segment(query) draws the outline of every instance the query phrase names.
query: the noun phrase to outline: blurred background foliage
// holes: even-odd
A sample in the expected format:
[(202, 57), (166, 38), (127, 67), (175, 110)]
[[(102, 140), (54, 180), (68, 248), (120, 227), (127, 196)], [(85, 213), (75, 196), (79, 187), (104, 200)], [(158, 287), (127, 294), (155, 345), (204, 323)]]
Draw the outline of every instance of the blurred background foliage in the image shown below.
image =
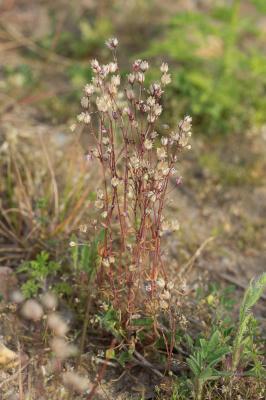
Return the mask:
[[(39, 16), (36, 26), (10, 28), (1, 18), (1, 29), (12, 39), (19, 42), (24, 61), (15, 66), (3, 66), (1, 84), (8, 94), (18, 91), (18, 97), (23, 96), (26, 92), (41, 92), (49, 86), (54, 91), (56, 86), (57, 96), (44, 96), (38, 101), (41, 111), (49, 118), (57, 122), (64, 122), (75, 115), (81, 88), (90, 78), (89, 60), (94, 56), (106, 62), (110, 53), (102, 46), (107, 37), (114, 35), (119, 38), (121, 45), (120, 53), (123, 68), (127, 70), (129, 62), (136, 58), (141, 57), (152, 59), (151, 77), (156, 77), (156, 70), (162, 59), (169, 62), (172, 74), (172, 83), (166, 98), (165, 121), (171, 122), (186, 114), (192, 114), (198, 132), (211, 135), (247, 132), (250, 126), (265, 124), (266, 90), (266, 55), (265, 50), (266, 22), (266, 2), (262, 0), (167, 0), (163, 2), (156, 0), (97, 0), (81, 0), (73, 2), (62, 0), (55, 2), (49, 0), (39, 3), (40, 12), (46, 11), (46, 14)], [(19, 1), (18, 13), (34, 13), (31, 9), (31, 1)], [(42, 67), (36, 67), (39, 60)]]
[(265, 33), (256, 24), (256, 16), (240, 16), (240, 0), (235, 0), (229, 5), (212, 6), (207, 13), (196, 11), (179, 13), (171, 18), (167, 23), (161, 40), (152, 41), (146, 54), (150, 56), (157, 56), (168, 57), (170, 63), (173, 67), (173, 82), (169, 96), (171, 111), (175, 109), (182, 114), (186, 112), (193, 115), (201, 132), (214, 134), (219, 133), (242, 132), (253, 124), (265, 122), (266, 59), (264, 45)]

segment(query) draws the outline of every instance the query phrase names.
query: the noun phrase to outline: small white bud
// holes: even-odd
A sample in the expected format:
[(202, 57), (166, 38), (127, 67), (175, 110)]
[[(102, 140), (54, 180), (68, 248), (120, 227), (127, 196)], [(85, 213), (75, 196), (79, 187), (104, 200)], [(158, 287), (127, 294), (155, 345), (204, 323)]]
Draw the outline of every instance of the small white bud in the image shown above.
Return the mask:
[(162, 63), (160, 69), (162, 73), (167, 73), (168, 71), (168, 64), (166, 63)]
[(47, 320), (47, 324), (52, 331), (53, 331), (56, 336), (65, 336), (69, 329), (68, 325), (66, 323), (63, 319), (58, 313), (54, 312), (55, 313), (49, 314)]
[(43, 316), (43, 310), (41, 306), (37, 301), (30, 299), (31, 300), (27, 300), (23, 305), (21, 311), (22, 315), (27, 319), (31, 320), (36, 321), (40, 320)]

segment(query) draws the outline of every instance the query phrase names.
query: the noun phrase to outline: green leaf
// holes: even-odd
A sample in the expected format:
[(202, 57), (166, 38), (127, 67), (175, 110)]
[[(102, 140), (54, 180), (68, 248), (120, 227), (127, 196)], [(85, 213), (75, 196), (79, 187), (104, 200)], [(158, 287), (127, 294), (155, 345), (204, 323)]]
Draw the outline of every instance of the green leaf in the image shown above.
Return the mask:
[(107, 349), (105, 353), (106, 359), (115, 359), (115, 350), (113, 349)]
[(153, 318), (146, 317), (148, 318), (142, 318), (134, 319), (133, 318), (131, 322), (133, 326), (143, 326), (148, 327), (152, 326), (154, 321), (153, 322)]
[(122, 352), (121, 352), (117, 360), (122, 366), (123, 367), (125, 367), (125, 364), (130, 361), (132, 360), (132, 353), (128, 351), (124, 351)]
[(195, 376), (199, 376), (199, 375), (201, 371), (201, 367), (196, 359), (191, 355), (188, 359), (187, 357), (187, 363), (194, 374)]

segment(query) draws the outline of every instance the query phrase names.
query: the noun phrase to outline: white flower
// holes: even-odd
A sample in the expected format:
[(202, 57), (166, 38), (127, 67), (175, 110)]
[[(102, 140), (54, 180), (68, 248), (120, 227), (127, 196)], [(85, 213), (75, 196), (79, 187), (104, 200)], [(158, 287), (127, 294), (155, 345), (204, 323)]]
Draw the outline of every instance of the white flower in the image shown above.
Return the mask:
[(69, 244), (70, 247), (74, 247), (77, 246), (77, 243), (73, 241), (72, 240)]
[(94, 77), (92, 78), (92, 82), (95, 87), (100, 87), (102, 85), (103, 81), (99, 76)]
[(110, 263), (108, 258), (103, 258), (102, 261), (102, 265), (107, 268), (110, 267)]
[(159, 116), (162, 112), (162, 106), (158, 104), (157, 103), (154, 107), (153, 111), (155, 115), (155, 116)]
[(170, 169), (171, 168), (167, 167), (163, 169), (162, 172), (164, 176), (167, 176), (169, 174), (170, 170)]
[(118, 69), (118, 67), (117, 63), (112, 62), (110, 63), (109, 64), (109, 69), (111, 73), (115, 73)]
[(81, 113), (77, 116), (77, 120), (80, 122), (83, 122), (84, 120), (85, 113), (83, 112)]
[(138, 72), (136, 78), (139, 83), (143, 83), (145, 80), (145, 76), (142, 72)]
[(152, 149), (153, 145), (152, 141), (148, 139), (147, 138), (144, 142), (144, 147), (148, 150)]
[(157, 284), (160, 288), (164, 288), (165, 286), (165, 280), (164, 279), (160, 277), (156, 282)]
[(77, 125), (76, 124), (72, 124), (70, 127), (71, 132), (74, 132), (76, 128)]
[(168, 290), (172, 290), (174, 287), (174, 283), (172, 282), (168, 282), (167, 284), (167, 288)]
[(112, 75), (111, 82), (112, 84), (116, 86), (119, 86), (120, 84), (120, 76), (118, 75), (114, 75), (113, 77)]
[(85, 124), (89, 124), (91, 120), (90, 114), (86, 112), (84, 112), (80, 113), (77, 117), (78, 121), (80, 122), (84, 122)]
[(102, 200), (99, 200), (95, 201), (95, 207), (98, 209), (102, 209), (104, 206), (104, 202)]
[(99, 189), (97, 189), (97, 199), (103, 199), (104, 198), (104, 194), (103, 190)]
[(118, 186), (120, 181), (119, 180), (117, 177), (113, 177), (111, 180), (111, 184), (114, 188)]
[(179, 125), (183, 131), (187, 132), (191, 131), (191, 129), (192, 117), (188, 116), (186, 116), (183, 121), (181, 121)]
[(102, 96), (104, 97), (97, 97), (96, 102), (98, 109), (101, 112), (107, 112), (110, 107), (110, 101), (108, 96), (106, 95)]
[(139, 158), (135, 155), (130, 158), (130, 163), (133, 168), (135, 168), (135, 169), (140, 167), (140, 162)]
[(141, 59), (138, 59), (134, 61), (133, 64), (133, 70), (135, 71), (139, 71), (140, 67), (140, 65), (142, 61)]
[(172, 220), (171, 225), (172, 230), (174, 231), (178, 231), (180, 229), (180, 225), (178, 220)]
[(165, 149), (163, 148), (157, 148), (157, 155), (159, 159), (163, 159), (166, 158), (167, 155)]
[(103, 136), (102, 141), (104, 145), (108, 145), (109, 143), (109, 138), (108, 137), (104, 137)]
[(91, 62), (91, 67), (92, 69), (95, 73), (99, 73), (101, 70), (101, 68), (98, 61), (95, 59), (94, 58)]
[(171, 139), (174, 141), (179, 141), (180, 139), (180, 133), (178, 132), (171, 132)]
[(184, 136), (180, 138), (179, 143), (182, 147), (186, 147), (188, 144), (188, 138), (185, 136)]
[(105, 211), (101, 213), (101, 217), (104, 219), (107, 218), (108, 214), (107, 211)]
[(168, 72), (168, 64), (166, 63), (162, 63), (160, 69), (163, 74), (164, 74)]
[(117, 94), (117, 86), (112, 83), (111, 82), (108, 86), (108, 90), (111, 95), (113, 95)]
[(151, 95), (156, 97), (158, 98), (162, 96), (163, 92), (161, 88), (160, 84), (156, 83), (153, 83), (150, 87), (150, 91)]
[(107, 65), (103, 65), (101, 69), (101, 77), (104, 78), (109, 74), (110, 70), (109, 64), (105, 64)]
[(151, 132), (150, 136), (153, 140), (154, 139), (158, 136), (158, 133), (155, 131), (154, 131), (152, 132)]
[(133, 100), (135, 97), (134, 91), (130, 89), (126, 89), (126, 95), (128, 99), (129, 100)]
[(149, 66), (148, 62), (146, 61), (141, 61), (139, 66), (142, 72), (144, 72), (148, 70)]
[(89, 101), (87, 97), (82, 97), (81, 100), (81, 105), (83, 108), (87, 108), (88, 107)]
[(99, 152), (97, 148), (93, 148), (91, 152), (92, 153), (94, 157), (99, 158), (100, 156)]
[(170, 84), (171, 82), (171, 75), (169, 74), (163, 74), (161, 78), (162, 85), (165, 85), (163, 86)]
[(167, 146), (168, 142), (168, 138), (164, 137), (162, 137), (161, 140), (161, 142), (163, 146)]
[(87, 232), (88, 228), (89, 227), (85, 224), (81, 224), (79, 227), (80, 232), (85, 233)]
[(153, 114), (149, 114), (147, 117), (147, 121), (150, 123), (151, 123), (155, 122), (156, 118), (157, 117)]
[(135, 79), (135, 75), (131, 73), (128, 75), (128, 82), (132, 85), (134, 83)]
[(109, 39), (105, 42), (107, 47), (112, 50), (116, 49), (118, 45), (118, 39), (116, 38), (111, 38)]
[(109, 256), (109, 260), (110, 264), (114, 264), (115, 262), (115, 257), (113, 256)]
[(147, 105), (150, 107), (154, 107), (154, 106), (156, 102), (154, 97), (150, 96), (149, 96), (147, 100)]

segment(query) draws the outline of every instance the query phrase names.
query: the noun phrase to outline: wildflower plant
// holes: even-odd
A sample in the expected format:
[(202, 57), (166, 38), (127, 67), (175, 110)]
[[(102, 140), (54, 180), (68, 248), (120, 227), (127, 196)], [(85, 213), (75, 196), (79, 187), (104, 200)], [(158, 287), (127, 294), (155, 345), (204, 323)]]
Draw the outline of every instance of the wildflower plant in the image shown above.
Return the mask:
[(138, 59), (133, 63), (131, 72), (122, 80), (117, 59), (118, 40), (113, 38), (105, 42), (112, 54), (112, 61), (102, 66), (95, 58), (91, 63), (93, 75), (91, 82), (85, 86), (81, 104), (83, 111), (76, 117), (80, 123), (84, 124), (90, 136), (90, 145), (87, 156), (88, 163), (98, 163), (102, 176), (97, 189), (97, 197), (94, 203), (96, 214), (94, 228), (104, 232), (104, 239), (98, 248), (99, 262), (97, 277), (99, 285), (114, 308), (120, 310), (124, 322), (129, 325), (141, 308), (152, 314), (157, 306), (167, 310), (170, 296), (167, 280), (167, 273), (162, 258), (161, 242), (164, 232), (179, 229), (178, 221), (167, 222), (164, 214), (170, 179), (174, 178), (179, 185), (181, 178), (177, 175), (176, 164), (182, 151), (190, 148), (189, 139), (191, 135), (191, 117), (187, 116), (172, 130), (164, 126), (163, 135), (158, 121), (162, 113), (162, 98), (165, 88), (171, 81), (167, 63), (161, 64), (161, 80), (145, 88), (145, 76), (149, 68), (148, 61)]

